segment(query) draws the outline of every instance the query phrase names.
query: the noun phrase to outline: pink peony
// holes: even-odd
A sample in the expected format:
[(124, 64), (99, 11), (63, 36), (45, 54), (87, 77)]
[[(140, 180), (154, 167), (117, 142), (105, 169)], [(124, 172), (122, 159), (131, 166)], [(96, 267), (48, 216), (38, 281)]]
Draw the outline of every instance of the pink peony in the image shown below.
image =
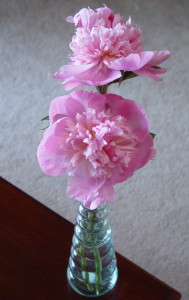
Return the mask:
[(127, 100), (115, 94), (106, 94), (102, 95), (98, 93), (77, 90), (68, 95), (56, 98), (52, 101), (49, 112), (50, 122), (49, 128), (45, 130), (43, 138), (38, 148), (37, 154), (39, 163), (42, 170), (49, 175), (58, 176), (67, 172), (72, 177), (68, 185), (67, 194), (77, 200), (82, 201), (87, 208), (94, 209), (104, 201), (112, 202), (114, 197), (114, 185), (124, 181), (133, 175), (134, 171), (144, 166), (155, 154), (153, 147), (153, 138), (149, 132), (148, 121), (142, 108), (135, 102), (131, 100)]
[(89, 8), (88, 9), (84, 8), (73, 17), (68, 17), (67, 21), (74, 23), (78, 27), (70, 45), (70, 47), (73, 53), (70, 57), (71, 61), (70, 64), (62, 66), (59, 71), (51, 76), (61, 79), (61, 83), (65, 85), (65, 89), (68, 90), (83, 85), (99, 86), (107, 84), (121, 77), (121, 71), (132, 71), (138, 75), (149, 77), (158, 81), (163, 80), (156, 75), (166, 72), (166, 68), (160, 69), (156, 69), (153, 67), (160, 64), (170, 56), (170, 52), (166, 50), (160, 51), (144, 51), (141, 49), (143, 42), (140, 37), (141, 35), (141, 31), (132, 25), (130, 17), (126, 23), (123, 22), (123, 18), (118, 14), (114, 14), (108, 7), (97, 8), (96, 12)]

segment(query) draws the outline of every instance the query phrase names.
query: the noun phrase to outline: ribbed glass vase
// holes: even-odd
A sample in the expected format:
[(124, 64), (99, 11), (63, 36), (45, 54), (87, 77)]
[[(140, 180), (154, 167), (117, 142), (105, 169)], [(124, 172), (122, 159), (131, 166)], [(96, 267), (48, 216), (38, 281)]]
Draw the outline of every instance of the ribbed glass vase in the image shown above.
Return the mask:
[(96, 297), (105, 294), (113, 288), (117, 280), (118, 274), (114, 246), (111, 229), (109, 221), (110, 207), (109, 203), (104, 203), (95, 210), (86, 209), (81, 203), (79, 206), (75, 228), (72, 242), (71, 253), (69, 260), (69, 264), (67, 272), (67, 278), (72, 288), (79, 294), (89, 297)]

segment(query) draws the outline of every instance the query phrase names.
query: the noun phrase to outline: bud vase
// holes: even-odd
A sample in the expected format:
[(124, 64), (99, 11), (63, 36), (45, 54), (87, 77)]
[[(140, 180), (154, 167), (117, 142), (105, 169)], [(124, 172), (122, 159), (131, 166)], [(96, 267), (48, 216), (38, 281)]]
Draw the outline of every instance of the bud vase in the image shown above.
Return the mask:
[(110, 209), (110, 203), (102, 203), (96, 210), (90, 210), (84, 207), (82, 203), (80, 203), (72, 242), (71, 253), (69, 260), (69, 263), (67, 271), (67, 277), (70, 285), (76, 292), (84, 296), (91, 297), (96, 297), (105, 294), (113, 288), (117, 280), (118, 274), (114, 246), (111, 229), (109, 221)]

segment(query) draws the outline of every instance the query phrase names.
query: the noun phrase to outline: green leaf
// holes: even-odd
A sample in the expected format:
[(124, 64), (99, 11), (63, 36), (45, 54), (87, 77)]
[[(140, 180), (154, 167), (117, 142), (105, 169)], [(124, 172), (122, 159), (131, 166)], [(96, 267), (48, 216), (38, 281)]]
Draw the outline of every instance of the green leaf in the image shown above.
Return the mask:
[(121, 83), (124, 79), (124, 71), (122, 69), (121, 72), (122, 75), (119, 79), (119, 86)]
[[(121, 70), (121, 77), (109, 83), (108, 85), (110, 85), (114, 83), (119, 83), (119, 85), (125, 80), (137, 77), (138, 75), (131, 71), (125, 71)], [(161, 67), (157, 66), (152, 66), (152, 68), (157, 69), (161, 69)]]
[(150, 133), (153, 138), (153, 140), (156, 136), (156, 134), (151, 132)]
[(42, 130), (46, 130), (49, 126), (46, 127), (41, 129)]
[(159, 66), (151, 66), (156, 69), (161, 69), (161, 67)]
[(43, 118), (42, 117), (41, 121), (48, 120), (49, 120), (49, 116), (47, 116)]
[(119, 78), (109, 83), (108, 85), (110, 85), (114, 83), (119, 83), (119, 85), (125, 80), (133, 78), (138, 76), (138, 75), (131, 71), (121, 71), (122, 76)]
[(133, 72), (129, 71), (126, 71), (124, 76), (124, 80), (134, 78), (138, 76), (138, 75)]

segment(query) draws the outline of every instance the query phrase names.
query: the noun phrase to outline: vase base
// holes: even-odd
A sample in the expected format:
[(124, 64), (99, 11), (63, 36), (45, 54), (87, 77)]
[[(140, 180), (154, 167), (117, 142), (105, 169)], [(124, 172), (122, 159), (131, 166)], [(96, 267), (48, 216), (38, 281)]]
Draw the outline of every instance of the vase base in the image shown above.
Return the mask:
[(93, 284), (89, 283), (87, 286), (86, 283), (85, 283), (74, 277), (73, 278), (72, 272), (71, 272), (69, 267), (68, 266), (67, 273), (67, 278), (70, 285), (74, 291), (81, 295), (88, 297), (98, 297), (103, 295), (107, 293), (111, 290), (112, 290), (115, 285), (117, 281), (118, 276), (118, 272), (117, 267), (115, 269), (111, 277), (112, 278), (107, 281), (109, 282), (104, 282), (100, 285), (92, 283)]

